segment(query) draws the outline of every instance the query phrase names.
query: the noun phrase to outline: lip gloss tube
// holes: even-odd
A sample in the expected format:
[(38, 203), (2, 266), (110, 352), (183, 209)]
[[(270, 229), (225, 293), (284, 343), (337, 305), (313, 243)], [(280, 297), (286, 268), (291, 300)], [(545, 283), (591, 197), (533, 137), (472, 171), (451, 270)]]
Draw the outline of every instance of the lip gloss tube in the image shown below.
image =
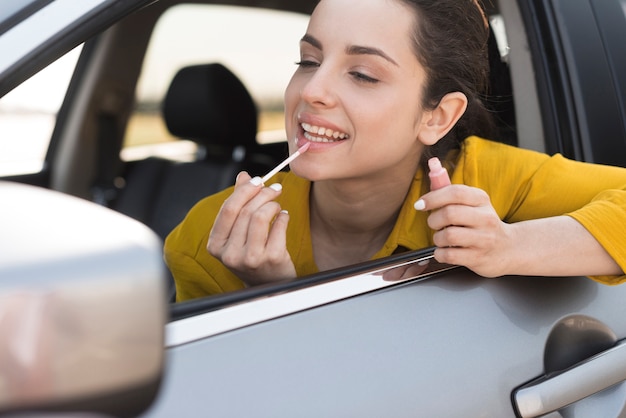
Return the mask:
[(442, 165), (440, 161), (436, 156), (428, 160), (430, 182), (431, 186), (431, 190), (437, 190), (442, 188), (451, 184), (451, 182), (447, 171)]

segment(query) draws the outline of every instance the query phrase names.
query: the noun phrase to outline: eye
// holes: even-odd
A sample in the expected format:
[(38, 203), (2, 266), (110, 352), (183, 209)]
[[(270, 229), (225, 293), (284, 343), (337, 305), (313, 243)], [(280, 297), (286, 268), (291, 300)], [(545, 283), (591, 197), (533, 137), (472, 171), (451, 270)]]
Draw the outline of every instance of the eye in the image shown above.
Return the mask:
[(379, 80), (359, 72), (354, 71), (349, 73), (359, 82), (369, 83), (374, 84), (379, 82)]

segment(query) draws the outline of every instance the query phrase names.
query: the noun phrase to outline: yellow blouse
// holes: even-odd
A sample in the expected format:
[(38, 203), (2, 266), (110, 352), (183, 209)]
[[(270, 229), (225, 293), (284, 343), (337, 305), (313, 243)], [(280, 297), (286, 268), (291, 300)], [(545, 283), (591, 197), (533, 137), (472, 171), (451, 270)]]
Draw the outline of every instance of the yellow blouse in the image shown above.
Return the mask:
[[(509, 223), (566, 214), (576, 219), (594, 236), (625, 272), (626, 270), (626, 168), (588, 164), (566, 159), (559, 154), (551, 156), (469, 136), (455, 161), (451, 177), (452, 183), (464, 184), (482, 189), (490, 196), (492, 204), (501, 219)], [(206, 251), (207, 240), (215, 218), (223, 202), (232, 192), (232, 187), (198, 202), (165, 240), (165, 260), (176, 282), (177, 300), (180, 301), (243, 288), (245, 284)], [(299, 276), (318, 272), (314, 259), (309, 226), (309, 200), (310, 182), (291, 173), (278, 173), (273, 181), (282, 183), (283, 191), (277, 200), (282, 208), (289, 211), (290, 219), (287, 231), (287, 247)], [(383, 247), (374, 255), (374, 259), (390, 255), (398, 249), (415, 250), (433, 245), (432, 238), (433, 232), (426, 225), (427, 213), (415, 210), (412, 205), (424, 193), (423, 172), (418, 170), (394, 227)], [(616, 284), (626, 281), (626, 275), (593, 277), (593, 279), (606, 284)]]

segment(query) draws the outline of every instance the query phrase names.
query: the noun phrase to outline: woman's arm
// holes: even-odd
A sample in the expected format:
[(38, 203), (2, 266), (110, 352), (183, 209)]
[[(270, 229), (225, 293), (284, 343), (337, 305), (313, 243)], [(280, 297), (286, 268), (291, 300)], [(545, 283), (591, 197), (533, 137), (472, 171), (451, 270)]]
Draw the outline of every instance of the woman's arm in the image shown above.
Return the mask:
[(586, 228), (570, 216), (558, 216), (554, 217), (520, 222), (510, 225), (514, 239), (514, 245), (513, 252), (520, 256), (510, 261), (514, 273), (533, 275), (560, 276), (579, 275), (593, 276), (604, 275), (623, 275), (624, 273), (617, 263)]
[(475, 272), (486, 277), (492, 277), (510, 274), (556, 276), (581, 275), (593, 276), (606, 275), (624, 275), (623, 270), (591, 233), (575, 219), (565, 215), (508, 223), (501, 221), (491, 203), (489, 197), (483, 190), (463, 185), (453, 185), (423, 195), (424, 209), (432, 211), (428, 219), (429, 226), (435, 231), (434, 244), (439, 247), (435, 253), (436, 259), (441, 262), (466, 266)]

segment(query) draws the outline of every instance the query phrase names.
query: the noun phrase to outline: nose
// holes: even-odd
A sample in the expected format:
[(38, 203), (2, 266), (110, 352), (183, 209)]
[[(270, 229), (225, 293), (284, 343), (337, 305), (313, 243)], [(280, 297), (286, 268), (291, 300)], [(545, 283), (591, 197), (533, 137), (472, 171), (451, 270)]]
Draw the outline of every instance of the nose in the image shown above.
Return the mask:
[(334, 78), (334, 74), (330, 71), (320, 66), (315, 72), (311, 74), (302, 88), (300, 94), (303, 100), (313, 105), (319, 106), (330, 107), (334, 105), (336, 101)]

